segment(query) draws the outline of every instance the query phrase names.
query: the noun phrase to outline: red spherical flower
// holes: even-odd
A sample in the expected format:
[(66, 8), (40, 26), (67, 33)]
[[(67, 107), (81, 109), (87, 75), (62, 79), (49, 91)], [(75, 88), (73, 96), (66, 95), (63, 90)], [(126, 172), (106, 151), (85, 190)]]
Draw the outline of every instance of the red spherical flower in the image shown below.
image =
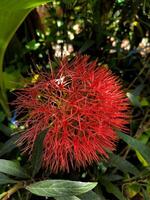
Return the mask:
[(47, 132), (43, 142), (43, 150), (42, 159), (43, 167), (50, 168), (51, 172), (56, 173), (59, 171), (65, 171), (69, 172), (70, 168), (76, 169), (77, 168), (84, 167), (98, 161), (103, 157), (107, 158), (108, 156), (106, 149), (113, 151), (115, 148), (115, 144), (117, 139), (116, 130), (124, 130), (128, 120), (128, 116), (127, 112), (128, 108), (128, 101), (122, 89), (117, 77), (113, 75), (111, 71), (105, 67), (99, 67), (95, 61), (90, 62), (88, 56), (84, 56), (78, 55), (73, 61), (68, 62), (66, 58), (61, 61), (58, 71), (55, 73), (47, 73), (39, 74), (39, 78), (37, 82), (25, 88), (21, 89), (17, 92), (17, 98), (15, 101), (18, 113), (22, 112), (26, 113), (23, 118), (22, 122), (26, 128), (21, 135), (19, 141), (19, 145), (21, 145), (24, 153), (27, 152), (31, 157), (34, 144), (38, 136), (43, 130), (47, 129)]

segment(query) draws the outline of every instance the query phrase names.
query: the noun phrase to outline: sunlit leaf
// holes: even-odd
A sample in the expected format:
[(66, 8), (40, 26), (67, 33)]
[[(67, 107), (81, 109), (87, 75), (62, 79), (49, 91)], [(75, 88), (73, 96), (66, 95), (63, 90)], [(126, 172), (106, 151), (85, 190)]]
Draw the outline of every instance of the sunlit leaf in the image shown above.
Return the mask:
[(25, 47), (29, 50), (33, 50), (33, 51), (37, 50), (40, 46), (40, 43), (35, 41), (36, 40), (34, 40), (30, 41), (29, 43), (27, 43)]
[(6, 93), (4, 92), (5, 90), (3, 76), (3, 61), (5, 52), (8, 45), (14, 34), (27, 15), (31, 12), (32, 9), (44, 3), (50, 2), (52, 0), (20, 0), (22, 1), (14, 0), (3, 0), (1, 1), (0, 2), (0, 48), (0, 102), (3, 108), (9, 117), (9, 115), (10, 115), (8, 106), (7, 101)]
[[(145, 168), (146, 167), (150, 165), (149, 164), (143, 157), (139, 151), (135, 151), (138, 159), (142, 164)], [(140, 141), (141, 142), (146, 145), (146, 143), (147, 143), (149, 139), (149, 135), (147, 134), (142, 134), (139, 139)]]

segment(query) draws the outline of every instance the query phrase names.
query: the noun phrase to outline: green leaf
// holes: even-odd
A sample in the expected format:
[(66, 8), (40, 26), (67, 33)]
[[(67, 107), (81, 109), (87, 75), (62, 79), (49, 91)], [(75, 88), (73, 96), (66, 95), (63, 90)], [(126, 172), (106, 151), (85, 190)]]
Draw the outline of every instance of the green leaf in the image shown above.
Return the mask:
[(123, 139), (130, 147), (139, 152), (148, 163), (150, 163), (150, 148), (141, 142), (134, 138), (128, 135), (121, 132), (118, 132), (119, 137)]
[(16, 183), (17, 181), (12, 179), (5, 175), (1, 173), (0, 174), (0, 185), (8, 184), (12, 183)]
[(118, 175), (119, 174), (114, 174), (110, 173), (110, 174), (104, 176), (108, 179), (108, 180), (112, 182), (116, 181), (120, 181), (124, 179), (124, 176)]
[(26, 189), (30, 191), (32, 193), (41, 196), (54, 197), (71, 196), (79, 195), (87, 192), (93, 189), (97, 184), (96, 182), (81, 182), (65, 180), (44, 180), (46, 181), (42, 181), (34, 183), (26, 187)]
[(144, 167), (148, 167), (150, 165), (148, 163), (138, 151), (134, 151), (136, 152), (136, 155), (138, 159), (142, 164)]
[(118, 155), (116, 155), (112, 153), (109, 154), (110, 159), (109, 164), (114, 167), (115, 167), (125, 173), (130, 173), (134, 175), (138, 175), (139, 174), (139, 170), (132, 164)]
[(110, 182), (106, 180), (102, 180), (102, 183), (105, 187), (107, 192), (112, 194), (116, 197), (118, 198), (116, 199), (123, 200), (127, 200), (123, 195), (122, 193), (117, 186), (116, 186)]
[(45, 130), (39, 134), (34, 144), (33, 150), (31, 164), (32, 162), (32, 168), (33, 170), (32, 173), (33, 178), (37, 172), (38, 172), (41, 167), (41, 163), (42, 159), (41, 159), (43, 148), (43, 141), (48, 130), (47, 128), (46, 130)]
[(117, 3), (121, 4), (125, 2), (125, 0), (117, 0)]
[(29, 50), (33, 50), (33, 51), (37, 50), (40, 46), (40, 43), (35, 41), (36, 40), (34, 40), (30, 41), (29, 43), (27, 43), (25, 47)]
[(126, 193), (127, 192), (129, 200), (130, 199), (131, 199), (140, 192), (141, 188), (141, 186), (137, 183), (130, 183), (126, 185), (125, 188)]
[(142, 98), (140, 103), (142, 107), (149, 106), (150, 104), (150, 102), (147, 100), (149, 99), (144, 97)]
[(135, 107), (137, 107), (141, 108), (141, 106), (140, 102), (138, 98), (138, 96), (136, 96), (133, 94), (129, 92), (127, 92), (127, 96), (131, 102)]
[(81, 200), (81, 199), (75, 196), (64, 196), (60, 197), (55, 197), (55, 200)]
[(10, 152), (11, 151), (15, 148), (16, 148), (16, 144), (15, 144), (17, 140), (19, 137), (19, 135), (17, 134), (13, 136), (8, 140), (7, 141), (0, 150), (0, 156), (4, 156), (3, 155)]
[(3, 76), (5, 88), (8, 89), (14, 89), (22, 86), (22, 88), (25, 82), (20, 72), (16, 70), (15, 71), (7, 72), (8, 71), (3, 72)]
[(17, 163), (13, 161), (2, 159), (0, 159), (0, 172), (10, 175), (23, 178), (29, 178), (29, 177), (23, 168)]
[(0, 131), (2, 131), (2, 133), (3, 133), (7, 136), (11, 136), (12, 132), (11, 129), (3, 124), (0, 123)]
[(88, 192), (80, 196), (81, 200), (105, 200), (105, 198), (100, 194), (96, 194), (95, 192), (91, 191)]
[(142, 84), (135, 86), (137, 87), (133, 90), (132, 94), (135, 96), (139, 96), (143, 90), (144, 88), (144, 84), (142, 82)]
[(0, 49), (0, 102), (7, 115), (10, 116), (5, 90), (3, 76), (3, 61), (5, 52), (8, 45), (13, 36), (18, 28), (25, 18), (31, 11), (31, 10), (37, 6), (42, 5), (40, 4), (46, 3), (51, 1), (53, 0), (20, 0), (22, 1), (14, 0), (1, 0), (0, 3)]

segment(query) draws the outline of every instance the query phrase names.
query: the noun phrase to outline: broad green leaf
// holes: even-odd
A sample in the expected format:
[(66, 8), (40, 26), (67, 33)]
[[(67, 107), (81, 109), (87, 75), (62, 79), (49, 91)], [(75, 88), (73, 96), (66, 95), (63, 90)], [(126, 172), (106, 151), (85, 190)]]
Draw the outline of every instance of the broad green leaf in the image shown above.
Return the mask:
[(108, 156), (110, 156), (110, 159), (109, 164), (114, 167), (115, 167), (125, 173), (130, 173), (134, 175), (138, 175), (139, 174), (139, 170), (132, 164), (118, 155), (116, 155), (112, 153)]
[(60, 197), (55, 197), (55, 200), (81, 200), (81, 199), (75, 196), (64, 196)]
[(80, 199), (83, 200), (105, 200), (105, 198), (100, 194), (96, 194), (95, 192), (91, 191), (88, 192), (80, 196)]
[(0, 185), (14, 183), (18, 182), (17, 181), (12, 179), (5, 175), (1, 173), (0, 174)]
[(26, 187), (26, 189), (30, 191), (32, 193), (40, 196), (55, 197), (70, 196), (74, 196), (82, 194), (87, 192), (93, 189), (97, 184), (96, 182), (81, 182), (65, 180), (44, 180), (46, 181), (42, 181), (34, 183)]
[(139, 152), (148, 163), (150, 164), (150, 148), (141, 142), (134, 138), (128, 135), (121, 132), (118, 132), (119, 137), (123, 139), (131, 148)]
[(48, 130), (46, 128), (46, 130), (40, 133), (37, 138), (34, 144), (32, 156), (32, 160), (31, 161), (33, 170), (32, 173), (33, 178), (37, 172), (38, 172), (41, 167), (41, 159), (43, 148), (43, 141)]
[(11, 39), (15, 33), (18, 28), (25, 18), (31, 11), (33, 9), (37, 6), (42, 5), (40, 4), (46, 3), (51, 1), (53, 0), (20, 0), (22, 1), (14, 0), (1, 0), (0, 3), (0, 49), (0, 103), (3, 108), (9, 117), (10, 115), (10, 114), (8, 106), (7, 99), (5, 91), (3, 76), (3, 61), (5, 52), (8, 45)]
[(122, 193), (117, 186), (108, 181), (104, 180), (102, 180), (102, 183), (105, 187), (107, 192), (113, 194), (117, 199), (122, 200), (127, 200), (123, 195)]
[(17, 163), (13, 161), (2, 159), (0, 159), (0, 172), (10, 175), (22, 178), (29, 178), (29, 177), (23, 168)]
[(7, 141), (0, 150), (0, 156), (2, 156), (7, 153), (8, 153), (14, 149), (15, 147), (16, 149), (16, 144), (15, 144), (18, 138), (19, 138), (19, 134), (17, 134), (13, 136), (8, 140)]

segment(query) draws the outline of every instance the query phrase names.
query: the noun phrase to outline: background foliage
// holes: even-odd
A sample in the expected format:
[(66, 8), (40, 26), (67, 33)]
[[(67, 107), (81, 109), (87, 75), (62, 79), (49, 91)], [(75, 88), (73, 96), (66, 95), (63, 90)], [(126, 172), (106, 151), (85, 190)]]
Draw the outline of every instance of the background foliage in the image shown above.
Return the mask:
[[(50, 197), (50, 199), (63, 200), (67, 199), (74, 200), (86, 200), (90, 199), (101, 200), (109, 199), (130, 200), (146, 200), (150, 199), (150, 109), (150, 91), (149, 87), (150, 81), (150, 22), (150, 2), (147, 0), (96, 0), (55, 0), (32, 11), (23, 22), (13, 37), (6, 51), (4, 64), (0, 74), (3, 79), (2, 94), (5, 88), (7, 95), (6, 99), (3, 94), (0, 97), (7, 104), (7, 98), (10, 103), (15, 97), (12, 91), (19, 87), (23, 87), (26, 83), (36, 80), (36, 70), (48, 70), (50, 66), (49, 60), (52, 60), (53, 67), (55, 67), (56, 60), (64, 55), (73, 56), (78, 52), (90, 55), (92, 59), (97, 59), (100, 64), (107, 64), (114, 73), (121, 77), (127, 95), (131, 103), (131, 108), (132, 118), (130, 124), (130, 132), (126, 135), (120, 132), (118, 134), (121, 139), (117, 147), (117, 151), (110, 154), (110, 159), (99, 163), (85, 170), (63, 174), (51, 175), (47, 172), (45, 172), (38, 166), (40, 155), (40, 139), (34, 152), (35, 156), (33, 160), (29, 162), (27, 157), (20, 155), (20, 150), (14, 145), (18, 137), (17, 133), (22, 127), (17, 126), (16, 114), (10, 105), (12, 116), (8, 118), (8, 114), (1, 103), (0, 110), (0, 199), (6, 200), (9, 195), (14, 199), (43, 199), (46, 197), (39, 197), (33, 194)], [(7, 39), (2, 37), (5, 29), (0, 29), (0, 41), (9, 42)], [(0, 11), (10, 9), (8, 3), (6, 7), (0, 4)], [(34, 71), (34, 75), (30, 76), (31, 71)], [(10, 27), (8, 20), (6, 25)], [(17, 12), (14, 19), (19, 15)], [(17, 30), (18, 24), (13, 31)], [(71, 181), (64, 181), (67, 179)]]

